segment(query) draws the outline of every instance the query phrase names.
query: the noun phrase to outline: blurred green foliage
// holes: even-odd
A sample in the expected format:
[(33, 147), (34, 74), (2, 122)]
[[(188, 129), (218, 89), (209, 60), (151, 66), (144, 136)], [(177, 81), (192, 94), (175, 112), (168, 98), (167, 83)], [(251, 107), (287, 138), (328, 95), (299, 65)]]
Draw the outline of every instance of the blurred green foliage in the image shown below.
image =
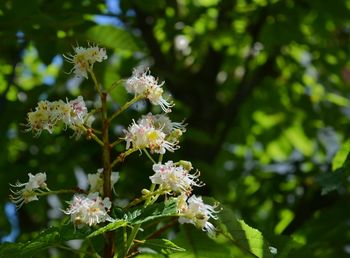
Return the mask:
[[(77, 183), (76, 172), (94, 173), (101, 165), (99, 147), (82, 138), (78, 141), (71, 139), (69, 130), (52, 135), (44, 133), (37, 139), (25, 132), (26, 114), (42, 99), (72, 98), (81, 94), (86, 99), (95, 100), (94, 90), (90, 81), (74, 79), (69, 64), (62, 62), (62, 54), (69, 53), (76, 44), (84, 45), (91, 40), (108, 49), (109, 61), (96, 66), (98, 76), (106, 87), (117, 81), (130, 75), (133, 68), (140, 64), (149, 65), (153, 73), (166, 82), (166, 88), (176, 101), (176, 106), (170, 117), (180, 122), (184, 116), (189, 125), (180, 150), (166, 158), (191, 160), (196, 168), (200, 169), (206, 186), (200, 189), (198, 194), (210, 195), (229, 207), (250, 225), (260, 230), (281, 257), (348, 257), (350, 252), (349, 217), (349, 168), (346, 159), (349, 152), (350, 106), (350, 41), (350, 1), (264, 0), (152, 0), (109, 0), (120, 8), (113, 10), (104, 1), (45, 0), (2, 0), (0, 4), (0, 155), (0, 207), (8, 200), (8, 183), (27, 180), (27, 173), (47, 172), (49, 188), (74, 187)], [(149, 184), (150, 163), (136, 154), (126, 160), (119, 169), (122, 175), (116, 190), (121, 200), (138, 196), (142, 188)], [(47, 226), (49, 204), (43, 200), (25, 206), (19, 211), (22, 232), (21, 241), (32, 237), (33, 232)], [(112, 132), (113, 137), (120, 137), (123, 126), (127, 126), (139, 113), (133, 109), (121, 117)], [(113, 111), (129, 97), (120, 86), (111, 92), (116, 104), (109, 108)], [(3, 235), (10, 231), (6, 216), (0, 216), (0, 225)], [(139, 105), (143, 114), (153, 110), (149, 105)], [(231, 250), (232, 256), (243, 257), (239, 250)], [(96, 22), (96, 15), (102, 16), (102, 21)], [(108, 20), (113, 24), (103, 25)]]

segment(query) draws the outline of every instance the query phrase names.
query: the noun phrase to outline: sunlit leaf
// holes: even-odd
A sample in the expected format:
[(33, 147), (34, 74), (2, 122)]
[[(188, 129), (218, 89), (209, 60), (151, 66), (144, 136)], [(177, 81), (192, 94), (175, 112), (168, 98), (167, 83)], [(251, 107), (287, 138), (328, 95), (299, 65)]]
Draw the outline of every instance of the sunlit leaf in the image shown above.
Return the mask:
[(142, 245), (142, 247), (147, 247), (158, 252), (158, 253), (169, 254), (177, 252), (181, 252), (185, 251), (185, 249), (181, 247), (180, 247), (171, 241), (167, 239), (149, 239), (151, 240), (146, 240)]
[(337, 152), (332, 161), (332, 170), (334, 171), (339, 168), (343, 166), (345, 161), (347, 157), (350, 152), (350, 140), (348, 140), (343, 143), (342, 144), (340, 148)]
[(185, 225), (180, 229), (182, 229), (174, 241), (178, 245), (187, 250), (184, 252), (175, 253), (170, 255), (171, 258), (180, 258), (184, 257), (189, 258), (216, 258), (229, 257), (227, 256), (230, 252), (229, 249), (223, 244), (219, 244), (212, 239), (208, 237), (206, 233), (198, 229), (191, 225)]
[(131, 215), (127, 215), (126, 220), (127, 220), (132, 224), (140, 224), (149, 221), (162, 218), (165, 218), (178, 215), (177, 214), (177, 210), (176, 199), (172, 198), (164, 202), (158, 203), (157, 203), (150, 205), (145, 208), (137, 208)]
[(139, 49), (134, 39), (129, 32), (114, 26), (106, 25), (98, 25), (89, 29), (86, 33), (86, 37), (90, 40), (97, 43), (109, 48), (117, 50), (123, 50), (136, 51)]
[(234, 215), (233, 212), (226, 208), (225, 208), (218, 214), (219, 218), (219, 227), (221, 232), (234, 244), (257, 257), (262, 258), (273, 257), (270, 250), (270, 246), (268, 242), (264, 238), (261, 232), (253, 228), (248, 225), (242, 220), (237, 220)]
[(117, 220), (113, 222), (112, 222), (105, 226), (100, 228), (97, 230), (93, 232), (87, 236), (89, 238), (94, 237), (98, 235), (102, 234), (106, 232), (115, 230), (121, 227), (123, 227), (127, 225), (127, 221), (123, 220)]
[[(75, 239), (81, 239), (86, 237), (91, 229), (85, 228), (77, 230), (71, 225), (66, 225), (61, 227), (51, 227), (39, 233), (39, 235), (32, 240), (24, 243), (8, 244), (1, 246), (0, 251), (0, 257), (15, 257), (19, 255), (19, 257), (28, 256), (33, 256), (36, 252), (41, 251), (51, 246), (58, 245), (64, 242)], [(12, 256), (8, 256), (11, 254)]]

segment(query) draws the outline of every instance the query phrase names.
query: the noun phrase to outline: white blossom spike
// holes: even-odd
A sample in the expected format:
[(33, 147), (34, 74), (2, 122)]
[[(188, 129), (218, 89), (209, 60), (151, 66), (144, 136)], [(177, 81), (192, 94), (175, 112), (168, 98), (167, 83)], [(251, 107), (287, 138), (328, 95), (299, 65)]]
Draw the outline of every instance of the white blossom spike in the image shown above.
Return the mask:
[(177, 201), (178, 209), (178, 213), (180, 214), (180, 218), (178, 220), (180, 224), (189, 223), (194, 225), (198, 228), (200, 228), (204, 231), (208, 232), (209, 235), (214, 235), (216, 230), (213, 224), (208, 220), (211, 218), (215, 220), (219, 218), (215, 215), (220, 211), (214, 209), (218, 207), (206, 204), (203, 202), (202, 197), (197, 197), (194, 195), (188, 198), (186, 202), (184, 201), (186, 197), (183, 195), (178, 197), (178, 203)]
[(65, 102), (61, 100), (51, 102), (49, 101), (40, 101), (34, 111), (28, 113), (27, 118), (26, 131), (32, 131), (35, 136), (39, 136), (43, 130), (47, 130), (50, 134), (58, 123), (62, 122), (66, 128), (68, 127), (75, 131), (76, 134), (81, 134), (80, 126), (84, 125), (87, 114), (87, 109), (83, 97), (80, 96), (75, 99), (70, 101)]
[(192, 186), (197, 186), (199, 187), (205, 185), (197, 180), (200, 174), (198, 171), (194, 174), (190, 174), (188, 170), (184, 169), (184, 167), (180, 165), (175, 165), (172, 161), (168, 161), (164, 164), (154, 164), (153, 167), (154, 175), (150, 176), (150, 180), (151, 180), (153, 184), (159, 184), (161, 188), (171, 190), (177, 193), (183, 193), (189, 195), (192, 191)]
[(107, 58), (106, 50), (103, 48), (101, 48), (96, 45), (90, 45), (86, 48), (79, 46), (73, 48), (75, 53), (67, 55), (63, 55), (66, 60), (71, 63), (75, 65), (74, 66), (71, 71), (78, 77), (85, 77), (87, 80), (89, 70), (92, 69), (95, 62), (101, 62)]
[(163, 94), (163, 90), (162, 86), (164, 85), (164, 81), (159, 84), (157, 79), (151, 75), (149, 69), (145, 71), (138, 69), (134, 69), (131, 77), (126, 80), (125, 85), (126, 90), (130, 93), (135, 95), (135, 96), (144, 94), (145, 97), (149, 99), (150, 102), (154, 105), (159, 105), (165, 113), (171, 112), (171, 107), (174, 106), (173, 102), (168, 100), (164, 99)]
[(21, 188), (23, 189), (14, 190), (10, 189), (11, 193), (10, 198), (12, 202), (16, 204), (17, 208), (18, 209), (22, 207), (23, 205), (32, 201), (38, 200), (37, 194), (45, 192), (42, 190), (46, 190), (49, 191), (46, 184), (46, 173), (38, 173), (34, 175), (30, 173), (28, 174), (29, 178), (28, 182), (24, 183), (17, 182), (17, 183), (13, 185), (11, 184), (9, 185), (15, 188)]
[(63, 211), (66, 214), (71, 216), (71, 221), (79, 228), (83, 227), (84, 225), (93, 226), (100, 223), (107, 221), (113, 222), (115, 220), (109, 216), (107, 212), (111, 209), (111, 203), (108, 197), (102, 199), (97, 191), (88, 195), (78, 194), (74, 195), (69, 207), (67, 210)]

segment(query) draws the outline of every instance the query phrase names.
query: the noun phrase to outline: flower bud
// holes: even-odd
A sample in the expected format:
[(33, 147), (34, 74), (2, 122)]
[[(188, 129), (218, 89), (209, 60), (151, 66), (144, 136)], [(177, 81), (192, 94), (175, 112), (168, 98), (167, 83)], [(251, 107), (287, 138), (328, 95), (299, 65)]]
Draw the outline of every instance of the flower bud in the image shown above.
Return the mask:
[(191, 162), (189, 161), (181, 160), (177, 163), (185, 169), (185, 170), (190, 171), (193, 167)]
[(149, 195), (151, 192), (147, 189), (142, 189), (142, 192), (141, 190), (142, 195)]

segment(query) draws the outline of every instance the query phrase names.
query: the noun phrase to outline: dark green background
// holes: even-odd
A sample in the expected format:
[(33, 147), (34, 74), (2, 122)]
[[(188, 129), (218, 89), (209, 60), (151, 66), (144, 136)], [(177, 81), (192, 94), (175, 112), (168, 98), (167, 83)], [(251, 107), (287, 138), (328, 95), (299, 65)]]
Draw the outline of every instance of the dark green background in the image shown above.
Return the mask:
[[(326, 1), (322, 0), (235, 0), (184, 0), (120, 1), (120, 13), (110, 13), (103, 1), (45, 0), (2, 0), (0, 5), (0, 207), (8, 200), (9, 182), (27, 181), (27, 173), (47, 172), (49, 187), (53, 189), (74, 187), (76, 183), (74, 171), (78, 166), (88, 173), (94, 173), (101, 165), (99, 147), (83, 138), (77, 141), (70, 138), (72, 132), (68, 130), (51, 135), (45, 132), (37, 139), (23, 130), (27, 112), (34, 108), (39, 99), (71, 99), (82, 94), (86, 100), (96, 98), (92, 81), (84, 80), (78, 87), (68, 88), (66, 82), (72, 78), (71, 65), (65, 62), (61, 67), (51, 63), (55, 56), (69, 53), (76, 44), (86, 46), (88, 41), (96, 42), (107, 49), (109, 60), (95, 66), (98, 77), (107, 87), (117, 80), (130, 76), (133, 68), (141, 62), (149, 66), (153, 74), (166, 82), (164, 87), (177, 103), (170, 116), (175, 121), (181, 121), (185, 116), (189, 131), (184, 135), (180, 150), (166, 155), (166, 159), (188, 159), (199, 169), (206, 186), (196, 191), (196, 194), (210, 195), (229, 207), (250, 225), (260, 230), (274, 247), (284, 240), (278, 235), (291, 235), (298, 243), (287, 257), (348, 257), (350, 252), (349, 170), (346, 166), (339, 170), (350, 148), (349, 133), (350, 104), (349, 100), (350, 84), (349, 40), (350, 32), (350, 2), (343, 0)], [(152, 173), (151, 164), (146, 157), (135, 154), (118, 167), (122, 177), (116, 187), (119, 199), (136, 197), (150, 183), (148, 178)], [(19, 211), (23, 240), (28, 239), (31, 232), (46, 227), (48, 203), (44, 200), (26, 205)], [(130, 98), (120, 86), (112, 94), (115, 103), (109, 107), (113, 110)], [(126, 126), (140, 114), (132, 110), (121, 116), (114, 126)], [(93, 20), (94, 15), (118, 18), (118, 25), (98, 25)], [(182, 51), (174, 44), (180, 35), (188, 40), (188, 48)], [(0, 216), (0, 227), (5, 235), (9, 229), (5, 216)], [(147, 104), (143, 112), (158, 111)], [(52, 86), (48, 84), (47, 76), (56, 80)], [(341, 153), (334, 157), (340, 148)]]

